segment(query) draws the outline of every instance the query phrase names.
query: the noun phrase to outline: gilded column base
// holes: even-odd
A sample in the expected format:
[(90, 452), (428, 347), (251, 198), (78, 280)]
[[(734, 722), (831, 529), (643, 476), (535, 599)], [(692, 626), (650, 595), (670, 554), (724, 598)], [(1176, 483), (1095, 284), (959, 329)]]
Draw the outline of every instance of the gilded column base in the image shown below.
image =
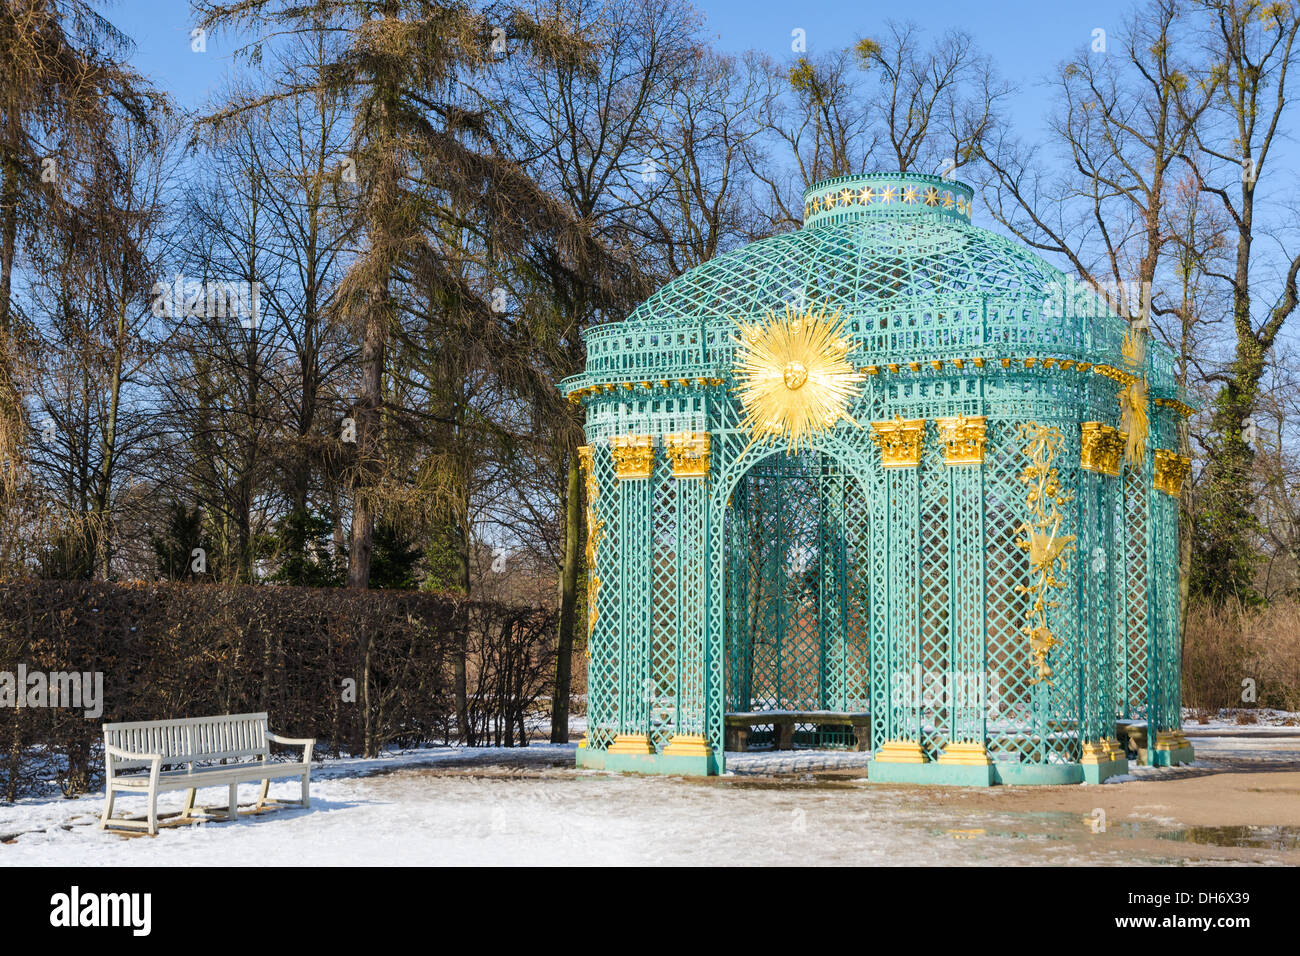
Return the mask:
[(874, 758), (876, 762), (887, 763), (922, 764), (929, 761), (918, 741), (892, 740), (884, 743)]
[(1196, 758), (1192, 745), (1180, 729), (1156, 733), (1156, 742), (1151, 761), (1155, 766), (1171, 766), (1190, 763)]
[(701, 756), (706, 757), (712, 754), (712, 750), (707, 738), (701, 735), (693, 734), (674, 734), (663, 751), (664, 755), (681, 756)]
[(1081, 763), (1086, 764), (1099, 764), (1108, 763), (1115, 759), (1105, 740), (1097, 742), (1086, 741), (1083, 745)]
[(1161, 733), (1157, 733), (1157, 737), (1156, 750), (1177, 750), (1189, 747), (1190, 743), (1180, 730)]
[(970, 742), (955, 742), (949, 744), (938, 758), (937, 763), (949, 765), (978, 766), (990, 766), (992, 762), (983, 743)]
[(653, 754), (654, 750), (647, 736), (639, 734), (620, 734), (615, 737), (613, 742), (608, 749), (609, 754)]

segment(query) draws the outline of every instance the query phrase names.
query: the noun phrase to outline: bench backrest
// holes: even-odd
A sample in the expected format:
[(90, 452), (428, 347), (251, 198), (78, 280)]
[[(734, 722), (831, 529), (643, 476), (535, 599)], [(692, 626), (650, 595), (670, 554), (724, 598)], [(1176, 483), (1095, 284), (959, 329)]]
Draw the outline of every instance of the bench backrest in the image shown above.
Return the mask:
[[(211, 761), (223, 759), (260, 758), (267, 755), (268, 745), (266, 740), (268, 715), (263, 713), (152, 721), (103, 724), (105, 744), (136, 753), (162, 754), (164, 764)], [(111, 761), (115, 770), (149, 766), (149, 760), (125, 759), (113, 757)]]

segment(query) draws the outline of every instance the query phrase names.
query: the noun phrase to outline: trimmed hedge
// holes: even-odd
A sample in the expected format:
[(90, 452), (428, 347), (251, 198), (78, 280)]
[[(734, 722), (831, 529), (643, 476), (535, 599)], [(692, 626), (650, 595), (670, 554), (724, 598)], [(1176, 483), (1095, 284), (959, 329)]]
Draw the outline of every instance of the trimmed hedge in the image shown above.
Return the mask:
[(266, 711), (275, 733), (319, 738), (318, 753), (376, 754), (381, 747), (447, 742), (456, 737), (455, 662), (465, 656), (465, 738), (469, 743), (526, 744), (525, 718), (551, 677), (555, 616), (550, 610), (493, 604), (428, 593), (154, 582), (125, 584), (71, 581), (0, 581), (0, 672), (95, 672), (103, 672), (103, 715), (91, 719), (75, 708), (0, 707), (0, 793), (11, 800), (53, 777), (67, 795), (87, 791), (102, 779), (101, 723)]

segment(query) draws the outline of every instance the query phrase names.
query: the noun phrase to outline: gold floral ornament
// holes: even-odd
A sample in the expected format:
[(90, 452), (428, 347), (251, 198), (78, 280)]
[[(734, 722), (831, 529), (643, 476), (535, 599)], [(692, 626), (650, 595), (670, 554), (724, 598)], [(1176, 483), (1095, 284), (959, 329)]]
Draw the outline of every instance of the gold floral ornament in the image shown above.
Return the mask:
[(756, 441), (784, 441), (792, 454), (807, 446), (812, 439), (829, 431), (841, 420), (852, 421), (846, 410), (865, 378), (846, 358), (850, 346), (839, 311), (827, 316), (827, 310), (800, 312), (787, 305), (781, 317), (770, 311), (764, 325), (740, 325), (740, 343), (735, 368), (738, 396), (745, 413), (745, 424)]
[(1125, 363), (1134, 371), (1134, 378), (1119, 393), (1121, 429), (1127, 436), (1124, 452), (1124, 461), (1132, 468), (1140, 467), (1145, 458), (1149, 424), (1147, 404), (1148, 392), (1145, 380), (1137, 376), (1137, 370), (1143, 366), (1145, 355), (1145, 338), (1131, 326), (1124, 334), (1121, 344), (1121, 349)]
[(595, 501), (599, 493), (599, 487), (594, 473), (593, 450), (590, 444), (578, 447), (579, 462), (585, 479), (586, 502), (585, 515), (587, 530), (587, 539), (585, 553), (587, 572), (587, 588), (588, 638), (586, 656), (590, 659), (590, 637), (598, 617), (597, 597), (601, 582), (596, 574), (598, 547), (603, 534), (603, 522), (596, 517)]
[(1028, 486), (1026, 502), (1032, 518), (1017, 529), (1016, 545), (1029, 553), (1031, 584), (1015, 586), (1016, 592), (1029, 595), (1031, 603), (1025, 614), (1026, 624), (1021, 631), (1028, 637), (1035, 674), (1028, 683), (1052, 682), (1053, 671), (1046, 661), (1048, 653), (1059, 643), (1051, 629), (1048, 612), (1061, 604), (1051, 598), (1053, 591), (1066, 586), (1068, 582), (1064, 580), (1069, 553), (1074, 550), (1075, 535), (1060, 535), (1063, 516), (1060, 507), (1073, 500), (1073, 493), (1061, 488), (1057, 467), (1053, 465), (1065, 437), (1058, 428), (1029, 422), (1020, 425), (1019, 434), (1025, 444), (1022, 450), (1030, 462), (1021, 473), (1020, 480)]

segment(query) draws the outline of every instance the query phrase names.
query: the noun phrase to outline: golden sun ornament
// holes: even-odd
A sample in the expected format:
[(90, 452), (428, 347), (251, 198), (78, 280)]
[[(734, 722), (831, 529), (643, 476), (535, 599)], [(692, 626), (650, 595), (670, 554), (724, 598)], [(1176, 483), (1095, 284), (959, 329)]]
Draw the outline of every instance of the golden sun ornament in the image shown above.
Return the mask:
[(755, 325), (740, 325), (740, 343), (735, 368), (737, 393), (745, 413), (745, 426), (751, 430), (755, 442), (765, 440), (784, 441), (792, 454), (843, 420), (852, 421), (846, 410), (864, 378), (846, 358), (850, 345), (838, 310), (829, 316), (825, 307), (818, 311), (799, 312), (787, 304), (781, 317), (769, 310), (766, 323)]

